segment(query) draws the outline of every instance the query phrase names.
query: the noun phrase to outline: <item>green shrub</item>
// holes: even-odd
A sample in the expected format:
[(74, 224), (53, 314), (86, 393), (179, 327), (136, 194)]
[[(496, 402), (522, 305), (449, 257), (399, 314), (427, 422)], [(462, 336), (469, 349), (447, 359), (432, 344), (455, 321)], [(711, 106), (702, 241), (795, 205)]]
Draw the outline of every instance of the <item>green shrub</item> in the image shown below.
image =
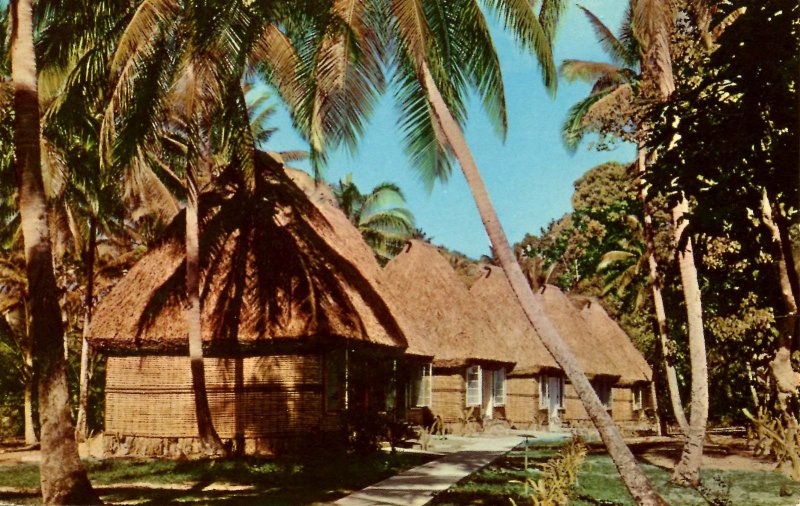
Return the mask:
[[(585, 459), (587, 452), (587, 448), (577, 436), (568, 442), (558, 455), (544, 464), (543, 469), (538, 479), (528, 478), (525, 482), (525, 487), (531, 506), (564, 506), (568, 504), (577, 481), (578, 470)], [(511, 498), (510, 502), (516, 506), (516, 502)]]

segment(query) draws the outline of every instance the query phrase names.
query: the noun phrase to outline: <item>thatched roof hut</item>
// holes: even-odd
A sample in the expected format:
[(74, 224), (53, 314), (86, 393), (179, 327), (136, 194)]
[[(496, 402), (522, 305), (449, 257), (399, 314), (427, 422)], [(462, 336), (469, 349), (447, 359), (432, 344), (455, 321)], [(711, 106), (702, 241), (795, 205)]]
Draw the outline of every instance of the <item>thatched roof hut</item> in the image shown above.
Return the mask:
[[(201, 286), (203, 339), (211, 351), (228, 346), (274, 347), (278, 343), (342, 339), (401, 348), (406, 346), (405, 337), (388, 302), (390, 297), (378, 279), (380, 270), (368, 246), (342, 213), (324, 202), (313, 203), (287, 176), (279, 162), (265, 153), (258, 153), (254, 184), (245, 184), (236, 170), (222, 175), (214, 191), (201, 195)], [(157, 246), (151, 249), (98, 305), (90, 330), (94, 347), (106, 350), (169, 351), (183, 350), (187, 341), (184, 302), (185, 259), (184, 250), (184, 213), (178, 214)]]
[(509, 364), (514, 363), (514, 355), (508, 346), (504, 335), (497, 335), (486, 310), (471, 294), (435, 246), (413, 239), (402, 252), (384, 267), (385, 278), (411, 327), (404, 329), (409, 345), (407, 354), (434, 357), (434, 367), (456, 367), (473, 362), (491, 362)]
[(599, 346), (594, 335), (586, 322), (580, 315), (579, 311), (558, 287), (551, 285), (546, 285), (534, 294), (543, 305), (545, 312), (567, 345), (576, 356), (581, 367), (587, 376), (591, 377), (600, 376), (617, 378), (621, 376), (621, 372), (615, 360), (606, 352), (605, 348)]
[(647, 382), (652, 381), (652, 369), (641, 354), (635, 347), (626, 333), (608, 314), (596, 298), (584, 297), (577, 297), (572, 300), (580, 310), (581, 315), (595, 335), (595, 342), (605, 350), (614, 360), (622, 374), (618, 384), (622, 386), (630, 386), (640, 382)]
[(559, 370), (560, 368), (551, 354), (547, 351), (538, 334), (530, 324), (522, 308), (519, 304), (505, 275), (501, 268), (486, 265), (484, 274), (471, 286), (470, 291), (489, 312), (494, 326), (498, 335), (502, 334), (506, 335), (511, 346), (516, 365), (513, 372), (514, 375), (525, 375), (536, 374), (549, 370)]

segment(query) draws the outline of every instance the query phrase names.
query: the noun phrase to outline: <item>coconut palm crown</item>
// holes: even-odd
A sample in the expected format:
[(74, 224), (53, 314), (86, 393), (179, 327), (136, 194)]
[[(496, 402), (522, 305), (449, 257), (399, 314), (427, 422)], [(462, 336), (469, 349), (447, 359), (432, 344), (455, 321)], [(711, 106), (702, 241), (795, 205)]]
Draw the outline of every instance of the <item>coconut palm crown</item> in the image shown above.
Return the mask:
[(638, 87), (640, 45), (634, 31), (631, 5), (629, 6), (618, 37), (590, 11), (584, 7), (580, 7), (587, 17), (593, 28), (599, 44), (609, 58), (610, 62), (599, 62), (570, 59), (564, 60), (559, 68), (560, 75), (570, 82), (581, 80), (593, 84), (590, 94), (571, 107), (562, 126), (562, 138), (567, 149), (572, 153), (576, 150), (586, 133), (593, 131), (602, 133), (610, 130), (613, 124), (615, 135), (624, 135), (634, 129), (629, 116), (625, 111)]
[(373, 250), (379, 262), (385, 263), (399, 253), (405, 241), (410, 238), (415, 229), (413, 214), (404, 207), (406, 200), (401, 190), (395, 183), (385, 182), (379, 183), (368, 194), (363, 194), (352, 180), (352, 175), (348, 173), (344, 180), (337, 183), (333, 189), (338, 205), (356, 227)]

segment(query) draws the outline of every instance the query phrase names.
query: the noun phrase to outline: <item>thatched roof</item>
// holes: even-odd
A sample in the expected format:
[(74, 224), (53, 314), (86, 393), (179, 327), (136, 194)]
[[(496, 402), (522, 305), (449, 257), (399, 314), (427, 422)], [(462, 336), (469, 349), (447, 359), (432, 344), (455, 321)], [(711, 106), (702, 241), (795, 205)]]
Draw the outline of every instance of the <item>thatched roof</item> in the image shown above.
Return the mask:
[(495, 332), (486, 309), (472, 296), (445, 259), (433, 245), (414, 240), (384, 267), (385, 280), (400, 303), (401, 311), (411, 323), (411, 328), (404, 328), (409, 345), (407, 352), (414, 355), (433, 356), (435, 366), (457, 366), (472, 362), (488, 361), (509, 364), (514, 362), (513, 354), (508, 347), (504, 336), (498, 336)]
[[(378, 279), (380, 271), (371, 251), (341, 212), (322, 202), (314, 204), (287, 176), (278, 162), (264, 153), (258, 153), (255, 187), (248, 189), (235, 170), (221, 176), (216, 191), (201, 195), (201, 286), (203, 339), (212, 346), (228, 343), (259, 344), (281, 342), (315, 341), (340, 338), (395, 347), (406, 347), (405, 337), (388, 302), (390, 297)], [(182, 211), (175, 219), (160, 242), (139, 261), (98, 306), (90, 329), (93, 345), (103, 348), (158, 350), (184, 347), (187, 339), (184, 306), (185, 263), (183, 242), (185, 217)]]
[(579, 311), (558, 287), (551, 285), (546, 285), (533, 295), (543, 304), (544, 310), (567, 345), (576, 356), (581, 367), (588, 377), (599, 376), (619, 377), (621, 372), (614, 359), (606, 352), (605, 348), (599, 346), (594, 335), (586, 322), (581, 316)]
[(632, 385), (638, 382), (647, 382), (652, 380), (652, 370), (642, 355), (635, 347), (626, 333), (608, 314), (596, 298), (580, 297), (572, 299), (576, 306), (580, 308), (581, 315), (595, 335), (595, 340), (614, 360), (621, 372), (620, 385)]
[(484, 274), (471, 286), (470, 291), (480, 302), (488, 310), (497, 334), (506, 335), (511, 346), (516, 365), (514, 369), (514, 375), (536, 374), (545, 370), (556, 370), (560, 369), (555, 360), (545, 347), (539, 335), (530, 324), (522, 308), (519, 304), (505, 275), (501, 268), (486, 265)]

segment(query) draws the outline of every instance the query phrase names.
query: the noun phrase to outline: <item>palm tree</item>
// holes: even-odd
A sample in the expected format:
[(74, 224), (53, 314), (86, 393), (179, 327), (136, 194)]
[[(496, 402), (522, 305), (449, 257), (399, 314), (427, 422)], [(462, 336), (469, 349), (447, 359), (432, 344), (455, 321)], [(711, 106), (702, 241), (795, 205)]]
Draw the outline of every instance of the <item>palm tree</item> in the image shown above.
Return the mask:
[[(328, 63), (318, 70), (333, 68), (333, 76), (357, 73), (349, 64), (349, 38), (365, 33), (389, 33), (393, 42), (390, 48), (403, 114), (401, 125), (406, 135), (406, 145), (415, 163), (429, 182), (446, 179), (449, 172), (449, 156), (454, 154), (471, 190), (497, 259), (504, 270), (523, 309), (545, 344), (570, 379), (607, 447), (627, 487), (637, 502), (645, 504), (664, 504), (640, 469), (613, 422), (572, 354), (534, 296), (516, 260), (491, 203), (484, 184), (464, 138), (459, 122), (464, 120), (464, 97), (471, 83), (475, 85), (499, 131), (505, 132), (505, 103), (499, 66), (483, 15), (475, 2), (466, 0), (449, 6), (445, 13), (440, 3), (398, 0), (388, 4), (379, 3), (387, 9), (370, 17), (364, 2), (352, 2), (360, 8), (345, 10), (346, 17), (339, 16), (342, 6), (335, 3), (329, 11), (345, 21), (350, 29), (344, 32), (344, 41), (333, 54), (339, 55), (341, 68)], [(312, 106), (300, 110), (300, 125), (310, 125), (312, 147), (324, 140), (323, 132), (340, 132), (335, 141), (354, 142), (357, 138), (364, 112), (368, 111), (374, 88), (359, 86), (348, 90), (348, 80), (333, 78), (333, 89), (307, 100)], [(555, 84), (550, 45), (558, 15), (562, 6), (561, 2), (545, 2), (538, 17), (527, 3), (490, 2), (490, 7), (494, 9), (524, 47), (535, 52), (542, 64), (545, 81), (551, 88)], [(330, 106), (331, 114), (316, 116), (316, 111), (326, 110), (319, 101), (326, 97), (338, 98)], [(364, 29), (377, 19), (386, 29)], [(324, 37), (320, 47), (336, 41)], [(318, 84), (328, 82), (312, 72)], [(340, 122), (351, 125), (350, 129), (338, 129)]]
[[(46, 87), (39, 95), (44, 110), (42, 132), (47, 149), (45, 160), (49, 169), (56, 170), (62, 183), (57, 193), (52, 190), (48, 197), (55, 211), (64, 215), (75, 256), (83, 262), (85, 287), (83, 307), (83, 333), (81, 346), (79, 402), (76, 424), (76, 436), (80, 441), (87, 436), (87, 410), (91, 355), (87, 338), (92, 315), (97, 258), (97, 244), (124, 240), (145, 215), (157, 221), (168, 221), (177, 211), (177, 204), (164, 183), (147, 166), (139, 166), (135, 173), (113, 173), (101, 170), (99, 143), (103, 108), (109, 94), (107, 84), (111, 58), (121, 31), (122, 20), (131, 11), (132, 5), (120, 2), (103, 5), (68, 2), (55, 5), (42, 4), (39, 24), (41, 33), (37, 42), (41, 63), (40, 74), (45, 76)], [(81, 36), (65, 38), (65, 34), (74, 34)]]
[(45, 504), (77, 503), (82, 504), (95, 504), (101, 502), (89, 483), (84, 467), (79, 459), (68, 401), (69, 397), (66, 374), (66, 366), (62, 352), (63, 331), (53, 268), (47, 208), (41, 170), (39, 100), (33, 25), (33, 8), (31, 0), (14, 0), (10, 3), (11, 63), (11, 78), (14, 84), (15, 131), (15, 148), (20, 218), (25, 249), (26, 270), (29, 290), (37, 295), (30, 299), (30, 331), (37, 354), (42, 461), (40, 468), (43, 500)]
[(609, 294), (613, 289), (621, 299), (630, 287), (636, 287), (635, 300), (636, 307), (640, 307), (644, 299), (645, 286), (641, 283), (641, 278), (647, 267), (647, 256), (642, 238), (643, 232), (641, 223), (636, 216), (628, 215), (626, 219), (630, 230), (633, 234), (633, 238), (621, 238), (616, 243), (619, 249), (607, 251), (602, 256), (596, 267), (596, 272), (604, 274), (603, 285), (603, 295)]
[[(293, 112), (295, 122), (308, 138), (312, 148), (312, 161), (322, 158), (327, 147), (339, 144), (355, 145), (373, 103), (384, 85), (382, 71), (387, 58), (392, 65), (404, 116), (400, 124), (406, 134), (406, 146), (418, 167), (432, 180), (448, 177), (451, 152), (455, 155), (471, 186), (495, 250), (527, 314), (573, 382), (602, 435), (629, 489), (637, 500), (656, 505), (660, 500), (639, 468), (585, 376), (542, 311), (514, 259), (463, 138), (458, 121), (464, 119), (465, 94), (473, 85), (479, 92), (499, 132), (505, 132), (505, 104), (499, 66), (484, 16), (475, 1), (463, 0), (444, 9), (438, 2), (419, 2), (411, 0), (388, 2), (335, 2), (327, 9), (294, 9), (281, 20), (280, 28), (271, 24), (255, 23), (259, 37), (240, 36), (234, 45), (241, 49), (240, 41), (260, 40), (254, 52), (245, 54), (269, 65), (267, 74)], [(546, 8), (538, 17), (527, 3), (496, 2), (490, 5), (518, 36), (523, 46), (534, 51), (542, 62), (546, 81), (553, 86), (555, 73), (548, 48), (562, 2), (545, 2)], [(134, 61), (124, 55), (156, 51), (163, 43), (157, 27), (169, 26), (175, 16), (168, 2), (148, 4), (130, 39), (120, 43), (121, 64), (117, 68), (124, 88), (135, 72)], [(198, 30), (200, 46), (205, 47), (212, 34), (226, 34), (224, 30)], [(199, 28), (224, 18), (205, 13)], [(243, 5), (248, 20), (262, 4)], [(294, 52), (289, 42), (308, 43)], [(107, 110), (112, 113), (122, 105), (123, 97)]]
[[(691, 370), (691, 392), (690, 415), (686, 437), (681, 457), (670, 478), (671, 482), (683, 485), (696, 486), (700, 484), (700, 469), (708, 415), (709, 399), (707, 358), (703, 325), (701, 296), (691, 237), (683, 235), (688, 226), (689, 201), (681, 192), (677, 202), (672, 208), (673, 238), (686, 308)], [(634, 23), (637, 28), (637, 37), (641, 44), (642, 80), (646, 85), (644, 92), (645, 98), (657, 102), (665, 101), (676, 90), (672, 68), (670, 41), (675, 22), (675, 14), (671, 5), (667, 1), (639, 0), (633, 9)], [(643, 173), (654, 164), (655, 158), (640, 152), (638, 162)], [(706, 26), (699, 26), (701, 33), (707, 33)], [(699, 4), (699, 0), (693, 0), (688, 6)]]
[(400, 252), (406, 240), (409, 239), (414, 230), (414, 218), (411, 212), (404, 207), (405, 197), (397, 184), (387, 182), (379, 183), (367, 194), (362, 194), (352, 179), (352, 174), (347, 174), (344, 181), (339, 181), (332, 189), (340, 208), (361, 233), (367, 243), (373, 250), (380, 263), (384, 264)]
[(290, 21), (289, 14), (296, 10), (294, 4), (238, 2), (181, 2), (173, 0), (146, 0), (133, 13), (118, 43), (111, 67), (114, 90), (106, 107), (100, 135), (108, 166), (156, 165), (169, 174), (173, 181), (178, 183), (186, 197), (186, 282), (188, 339), (198, 432), (204, 447), (211, 454), (222, 454), (225, 450), (213, 426), (205, 388), (200, 313), (199, 273), (199, 236), (198, 197), (204, 185), (210, 184), (222, 167), (235, 163), (252, 186), (256, 138), (263, 133), (250, 124), (241, 78), (251, 66), (260, 63), (287, 102), (292, 104), (296, 57), (289, 40), (276, 24), (277, 20)]
[[(628, 127), (641, 82), (640, 70), (641, 48), (633, 21), (635, 2), (630, 2), (618, 37), (589, 10), (581, 7), (593, 27), (599, 43), (610, 59), (611, 63), (570, 60), (565, 60), (560, 67), (561, 74), (568, 80), (582, 79), (593, 83), (593, 89), (589, 96), (571, 107), (562, 128), (562, 136), (568, 149), (575, 151), (586, 133), (592, 130), (635, 138), (637, 134)], [(646, 151), (640, 138), (638, 148), (636, 168), (640, 180), (639, 198), (643, 206), (644, 226), (642, 231), (646, 254), (639, 258), (647, 262), (651, 295), (653, 300), (659, 338), (673, 414), (682, 432), (686, 434), (688, 426), (678, 385), (678, 381), (673, 359), (673, 347), (668, 328), (662, 293), (662, 282), (655, 253), (655, 244), (652, 214), (644, 180)]]

